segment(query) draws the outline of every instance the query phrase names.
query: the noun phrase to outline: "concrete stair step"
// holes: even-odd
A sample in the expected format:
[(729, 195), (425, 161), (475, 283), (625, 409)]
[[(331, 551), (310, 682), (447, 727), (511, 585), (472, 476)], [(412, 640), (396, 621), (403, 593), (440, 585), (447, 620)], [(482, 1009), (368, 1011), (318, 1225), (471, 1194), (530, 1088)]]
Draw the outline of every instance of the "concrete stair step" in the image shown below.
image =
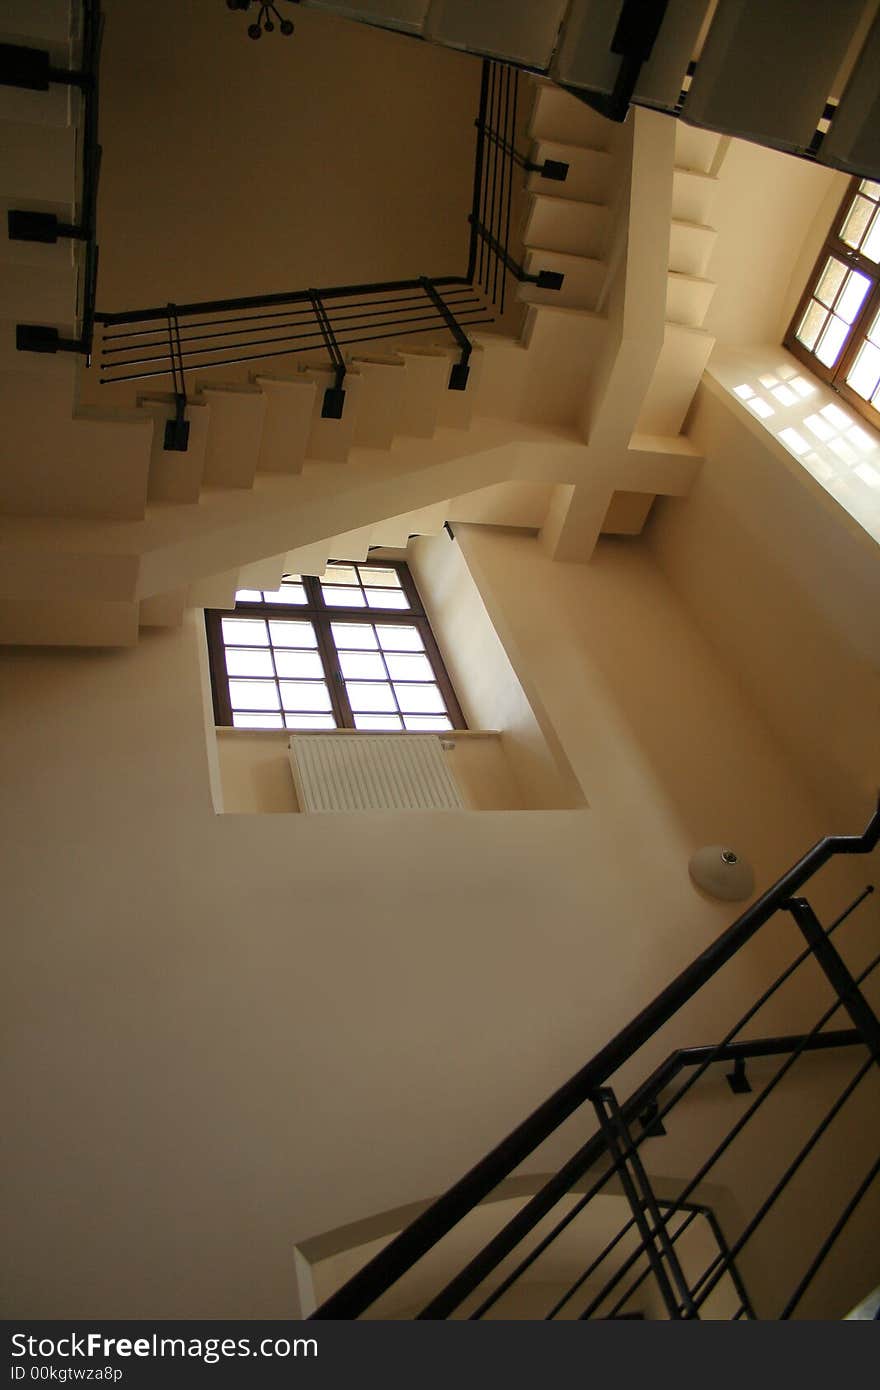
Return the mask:
[(13, 645), (80, 647), (122, 647), (135, 645), (138, 638), (139, 606), (137, 602), (113, 602), (56, 598), (51, 600), (27, 599), (0, 599), (0, 645)]
[(254, 379), (267, 400), (261, 435), (257, 472), (294, 474), (302, 472), (312, 421), (316, 391), (315, 383), (302, 377), (282, 379), (259, 375)]
[(447, 357), (439, 351), (427, 351), (403, 350), (400, 354), (406, 365), (406, 382), (398, 420), (397, 435), (421, 438), (431, 438), (437, 426), (443, 395), (448, 387), (449, 363)]
[(275, 591), (280, 587), (281, 579), (286, 570), (285, 566), (286, 554), (281, 554), (241, 566), (238, 577), (238, 588), (243, 589), (256, 589)]
[(674, 219), (706, 225), (718, 186), (718, 179), (713, 175), (696, 170), (675, 167), (673, 174), (672, 215)]
[(0, 190), (12, 206), (26, 208), (37, 205), (34, 200), (60, 204), (72, 218), (75, 193), (76, 130), (71, 126), (62, 128), (12, 121), (4, 123), (0, 143)]
[[(32, 91), (10, 87), (0, 86), (0, 121), (63, 128), (75, 123), (74, 112), (78, 113), (80, 102), (79, 96), (75, 89), (61, 84), (51, 84), (48, 91)], [(3, 17), (0, 13), (0, 31), (3, 25)], [(30, 44), (25, 46), (44, 46), (37, 44)]]
[(470, 334), (472, 349), (469, 360), (469, 373), (467, 386), (464, 391), (450, 390), (448, 385), (453, 367), (460, 361), (460, 350), (444, 343), (433, 344), (431, 349), (447, 362), (446, 387), (438, 399), (437, 428), (467, 429), (478, 406), (482, 373), (483, 352)]
[(358, 446), (383, 449), (391, 448), (398, 426), (402, 401), (407, 385), (407, 369), (404, 360), (395, 357), (382, 360), (365, 358), (354, 358), (351, 371), (361, 379), (362, 384), (353, 441)]
[(47, 47), (51, 45), (68, 45), (75, 17), (72, 13), (71, 0), (4, 0), (0, 20), (0, 41), (32, 47)]
[(613, 124), (560, 87), (548, 82), (538, 81), (529, 126), (529, 134), (534, 139), (601, 151), (611, 149), (614, 139)]
[(322, 413), (325, 391), (335, 385), (335, 374), (329, 369), (311, 368), (307, 374), (309, 380), (313, 382), (315, 392), (305, 455), (309, 460), (345, 463), (352, 446), (358, 414), (359, 403), (363, 382), (355, 373), (346, 376), (344, 382), (345, 398), (341, 419), (323, 418)]
[(517, 288), (518, 297), (524, 302), (596, 310), (607, 275), (607, 263), (599, 258), (572, 255), (543, 249), (528, 248), (524, 258), (525, 269), (530, 273), (548, 270), (562, 273), (564, 277), (560, 290), (545, 290), (527, 282), (520, 284)]
[(544, 0), (538, 5), (532, 0), (504, 0), (504, 4), (491, 3), (474, 4), (474, 0), (432, 0), (423, 28), (425, 39), (546, 71), (552, 57), (558, 33), (569, 0)]
[[(18, 208), (18, 201), (3, 196), (0, 200), (0, 266), (7, 265), (35, 268), (53, 274), (65, 270), (71, 277), (75, 277), (75, 253), (78, 244), (69, 239), (63, 238), (52, 244), (10, 239), (8, 233), (8, 211)], [(27, 210), (52, 213), (62, 221), (67, 219), (69, 212), (62, 204), (30, 199), (27, 204)]]
[(608, 203), (612, 192), (614, 179), (614, 158), (610, 152), (540, 139), (534, 142), (530, 157), (535, 162), (555, 161), (568, 164), (568, 173), (563, 181), (550, 180), (537, 172), (530, 172), (526, 179), (526, 187), (531, 192), (548, 196), (589, 202)]
[(716, 288), (716, 282), (701, 277), (685, 275), (677, 272), (669, 272), (667, 278), (666, 321), (697, 328), (701, 328)]
[(138, 622), (140, 628), (167, 628), (180, 626), (187, 607), (188, 590), (184, 587), (165, 594), (157, 595), (141, 600), (139, 604)]
[(209, 424), (203, 480), (204, 486), (238, 488), (250, 488), (253, 484), (260, 452), (261, 437), (268, 399), (259, 388), (242, 386), (235, 388), (208, 387), (199, 394), (210, 407)]
[(705, 273), (718, 233), (713, 227), (673, 218), (670, 224), (669, 268), (671, 272), (694, 277), (704, 277)]
[(76, 274), (72, 265), (58, 264), (43, 267), (0, 262), (0, 299), (4, 313), (18, 322), (49, 323), (73, 323), (76, 311)]
[(63, 370), (48, 375), (39, 369), (42, 355), (30, 355), (36, 363), (32, 370), (0, 374), (0, 412), (5, 423), (0, 442), (0, 511), (9, 515), (125, 519), (142, 519), (146, 505), (153, 421), (139, 412), (111, 415), (83, 410), (71, 420), (76, 362), (66, 355)]
[(155, 420), (148, 483), (147, 499), (149, 503), (166, 502), (198, 502), (204, 475), (205, 460), (210, 423), (210, 409), (206, 402), (190, 402), (186, 410), (186, 419), (190, 426), (187, 450), (183, 452), (164, 449), (165, 423), (175, 417), (175, 408), (172, 396), (145, 396), (139, 401), (140, 408)]
[(601, 258), (606, 247), (611, 217), (608, 205), (548, 196), (544, 194), (532, 194), (523, 232), (523, 240), (526, 246), (593, 258)]

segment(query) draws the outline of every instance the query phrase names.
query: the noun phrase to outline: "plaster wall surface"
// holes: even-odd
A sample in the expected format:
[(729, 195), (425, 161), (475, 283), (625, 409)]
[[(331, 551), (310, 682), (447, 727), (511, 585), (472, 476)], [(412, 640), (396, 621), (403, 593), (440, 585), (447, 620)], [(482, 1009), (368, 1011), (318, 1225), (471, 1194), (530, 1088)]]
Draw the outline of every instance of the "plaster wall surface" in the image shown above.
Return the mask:
[[(602, 543), (592, 566), (550, 564), (537, 541), (462, 529), (464, 554), (518, 678), (537, 690), (590, 803), (590, 810), (335, 817), (215, 815), (201, 673), (201, 614), (124, 652), (5, 650), (1, 656), (5, 784), (2, 833), (8, 964), (4, 975), (5, 1089), (11, 1125), (3, 1183), (8, 1207), (6, 1316), (283, 1317), (295, 1313), (294, 1242), (443, 1189), (595, 1051), (731, 920), (730, 908), (703, 899), (687, 880), (686, 861), (695, 845), (729, 835), (753, 860), (763, 885), (830, 827), (825, 813), (670, 589), (636, 547)], [(786, 924), (752, 944), (677, 1029), (665, 1029), (647, 1068), (679, 1042), (704, 1041), (796, 948)], [(812, 1021), (810, 991), (768, 1021), (774, 1028)], [(839, 903), (842, 886), (832, 882), (818, 904)]]

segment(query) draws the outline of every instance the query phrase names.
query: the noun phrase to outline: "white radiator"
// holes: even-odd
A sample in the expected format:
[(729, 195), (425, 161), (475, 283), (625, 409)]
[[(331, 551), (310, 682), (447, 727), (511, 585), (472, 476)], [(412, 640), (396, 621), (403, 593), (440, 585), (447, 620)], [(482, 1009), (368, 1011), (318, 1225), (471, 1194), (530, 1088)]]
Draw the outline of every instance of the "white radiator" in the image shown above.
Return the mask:
[(293, 734), (289, 740), (289, 757), (300, 808), (304, 812), (347, 812), (393, 810), (461, 810), (462, 800), (445, 760), (440, 738), (436, 735), (343, 733)]

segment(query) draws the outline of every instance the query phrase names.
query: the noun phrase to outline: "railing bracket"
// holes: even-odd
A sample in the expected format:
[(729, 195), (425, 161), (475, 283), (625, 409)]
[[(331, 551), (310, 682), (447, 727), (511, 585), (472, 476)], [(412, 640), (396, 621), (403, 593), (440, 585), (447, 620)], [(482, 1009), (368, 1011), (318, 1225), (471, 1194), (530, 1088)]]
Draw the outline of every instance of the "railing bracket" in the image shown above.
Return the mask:
[(36, 211), (15, 209), (8, 212), (7, 221), (9, 239), (47, 244), (54, 244), (61, 238), (86, 239), (86, 231), (81, 227), (60, 222), (55, 214)]
[(62, 351), (85, 352), (85, 347), (80, 340), (62, 337), (58, 329), (50, 326), (29, 324), (16, 324), (16, 347), (18, 351), (27, 351), (46, 354)]
[(726, 1074), (725, 1078), (733, 1094), (749, 1094), (753, 1089), (747, 1078), (745, 1059), (740, 1057), (735, 1059), (733, 1070)]
[(335, 386), (327, 388), (324, 392), (321, 413), (321, 418), (338, 420), (342, 418), (346, 393), (344, 388)]
[(644, 1133), (648, 1137), (666, 1137), (667, 1131), (662, 1120), (658, 1118), (660, 1112), (658, 1100), (654, 1099), (639, 1115), (638, 1119)]

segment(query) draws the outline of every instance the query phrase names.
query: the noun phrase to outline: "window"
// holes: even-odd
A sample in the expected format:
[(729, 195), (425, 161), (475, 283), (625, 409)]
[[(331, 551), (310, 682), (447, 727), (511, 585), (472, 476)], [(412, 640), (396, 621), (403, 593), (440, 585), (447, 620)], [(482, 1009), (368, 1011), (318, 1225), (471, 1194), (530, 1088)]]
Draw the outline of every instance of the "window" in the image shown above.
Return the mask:
[(873, 425), (880, 426), (880, 183), (856, 178), (851, 183), (786, 336), (785, 345), (818, 376), (826, 381)]
[(387, 562), (361, 564), (332, 562), (321, 578), (286, 574), (278, 591), (241, 590), (233, 613), (206, 612), (216, 723), (240, 728), (306, 730), (349, 728), (371, 731), (437, 732), (466, 727), (407, 565)]

